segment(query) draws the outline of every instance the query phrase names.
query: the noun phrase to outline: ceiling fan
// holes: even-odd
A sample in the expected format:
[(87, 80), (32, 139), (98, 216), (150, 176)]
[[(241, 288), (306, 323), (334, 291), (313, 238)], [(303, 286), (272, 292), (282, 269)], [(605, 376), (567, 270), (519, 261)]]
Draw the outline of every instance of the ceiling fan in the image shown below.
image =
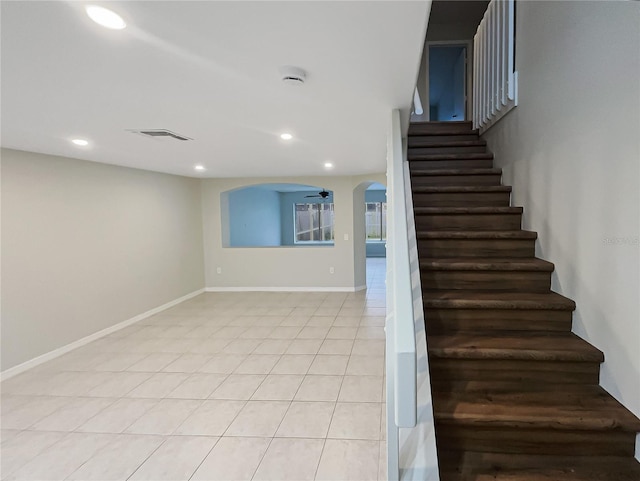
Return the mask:
[(328, 198), (331, 194), (331, 193), (323, 189), (316, 195), (308, 195), (304, 197), (307, 198), (316, 198), (320, 197), (320, 198), (324, 199)]

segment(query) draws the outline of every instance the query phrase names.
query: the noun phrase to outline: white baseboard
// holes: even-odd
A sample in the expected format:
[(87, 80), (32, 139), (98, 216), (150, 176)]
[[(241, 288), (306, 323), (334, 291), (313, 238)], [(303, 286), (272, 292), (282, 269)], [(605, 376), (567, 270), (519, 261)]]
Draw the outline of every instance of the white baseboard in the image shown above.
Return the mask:
[(75, 349), (133, 324), (185, 301), (203, 293), (206, 289), (200, 289), (131, 318), (87, 336), (78, 340), (8, 369), (0, 372), (0, 382), (15, 376), (37, 366), (67, 353)]
[(365, 286), (349, 287), (272, 287), (207, 287), (205, 292), (355, 292), (361, 290), (366, 289), (366, 284)]

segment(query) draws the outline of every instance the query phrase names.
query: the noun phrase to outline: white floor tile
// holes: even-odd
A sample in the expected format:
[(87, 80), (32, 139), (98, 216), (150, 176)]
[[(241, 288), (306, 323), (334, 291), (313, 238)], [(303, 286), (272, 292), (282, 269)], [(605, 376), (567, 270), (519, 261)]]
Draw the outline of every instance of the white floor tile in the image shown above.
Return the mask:
[(327, 435), (329, 427), (335, 407), (335, 403), (329, 402), (296, 402), (292, 403), (286, 413), (284, 418), (277, 431), (276, 436), (281, 437), (320, 438), (324, 439)]
[(314, 355), (305, 354), (293, 355), (286, 354), (281, 356), (279, 360), (271, 371), (271, 374), (306, 374), (308, 371), (315, 357)]
[[(214, 479), (313, 479), (316, 471), (319, 479), (385, 479), (385, 436), (384, 395), (384, 259), (367, 259), (369, 290), (355, 293), (298, 292), (290, 293), (206, 293), (2, 383), (2, 474), (9, 479), (65, 479), (155, 479)], [(72, 434), (31, 429), (76, 429)]]
[(326, 337), (328, 339), (355, 339), (357, 333), (358, 327), (347, 327), (333, 326), (329, 331)]
[(269, 354), (280, 355), (285, 353), (291, 342), (290, 340), (274, 340), (266, 339), (260, 343), (253, 352), (255, 354)]
[(376, 340), (384, 340), (385, 338), (384, 327), (365, 326), (363, 327), (359, 327), (356, 336), (357, 339)]
[(226, 436), (243, 436), (270, 437), (274, 435), (289, 406), (290, 402), (272, 401), (248, 401), (225, 433)]
[(0, 432), (0, 443), (4, 443), (15, 437), (22, 432), (21, 430), (11, 429), (1, 429)]
[(319, 464), (315, 480), (322, 481), (373, 481), (378, 479), (379, 442), (375, 441), (347, 440), (341, 440), (327, 439), (324, 448)]
[(175, 434), (180, 435), (194, 435), (221, 436), (236, 417), (245, 404), (245, 401), (221, 400), (206, 400), (176, 429)]
[(333, 375), (306, 375), (296, 394), (295, 400), (300, 401), (336, 401), (342, 384), (343, 376)]
[(128, 427), (148, 411), (156, 405), (158, 401), (154, 399), (120, 399), (88, 420), (76, 430), (80, 432), (109, 433), (121, 433)]
[(383, 376), (384, 372), (384, 358), (379, 356), (358, 356), (352, 355), (349, 360), (346, 372), (347, 375), (364, 375)]
[(297, 335), (297, 339), (319, 339), (323, 340), (326, 337), (330, 327), (314, 327), (307, 324), (307, 326), (303, 328)]
[(237, 374), (268, 374), (274, 366), (280, 359), (280, 356), (276, 355), (266, 355), (254, 354), (248, 356), (233, 372)]
[(270, 438), (232, 437), (222, 437), (194, 474), (190, 481), (247, 481), (251, 480), (255, 471), (264, 455), (271, 440)]
[(242, 333), (239, 337), (239, 339), (248, 339), (257, 340), (261, 341), (268, 338), (269, 334), (273, 331), (274, 327), (256, 327), (254, 326)]
[(127, 433), (169, 435), (202, 403), (201, 401), (183, 400), (164, 399), (159, 401), (157, 404), (130, 426), (126, 430)]
[(102, 434), (71, 433), (48, 448), (13, 473), (4, 479), (9, 480), (51, 481), (64, 479), (76, 470), (102, 448), (114, 439), (116, 435)]
[(90, 480), (101, 481), (117, 481), (127, 479), (147, 458), (153, 452), (165, 441), (164, 437), (159, 436), (120, 435), (103, 448), (84, 464), (65, 479), (70, 480), (86, 481)]
[(231, 326), (221, 327), (218, 331), (216, 331), (212, 337), (216, 339), (235, 339), (247, 329), (246, 327)]
[(154, 354), (149, 354), (144, 358), (127, 368), (127, 371), (144, 372), (157, 372), (161, 370), (179, 357), (179, 354), (163, 353), (152, 353)]
[(151, 455), (128, 480), (163, 481), (183, 481), (189, 479), (216, 443), (219, 438), (200, 436), (196, 437), (184, 436), (172, 436)]
[(210, 338), (202, 340), (190, 347), (189, 352), (194, 353), (203, 354), (207, 354), (211, 355), (221, 353), (224, 348), (231, 342), (231, 339), (217, 339), (210, 337)]
[(123, 353), (116, 356), (111, 356), (106, 360), (98, 364), (94, 368), (95, 371), (123, 371), (140, 361), (147, 355), (140, 353)]
[(269, 336), (270, 339), (293, 339), (297, 336), (301, 329), (301, 327), (294, 326), (288, 327), (279, 326), (273, 329)]
[(132, 372), (119, 372), (115, 373), (111, 373), (109, 380), (94, 388), (87, 393), (87, 396), (96, 397), (122, 397), (126, 395), (151, 377), (152, 373)]
[(222, 351), (223, 353), (236, 354), (242, 354), (249, 355), (259, 346), (262, 341), (255, 339), (251, 339), (239, 338), (231, 341)]
[[(310, 318), (310, 315), (301, 314), (299, 315), (292, 315), (285, 318), (279, 323), (279, 326), (284, 327), (304, 327), (308, 322)], [(310, 310), (314, 311), (314, 308), (310, 308)]]
[(23, 405), (14, 409), (7, 413), (2, 412), (2, 429), (25, 429), (61, 408), (69, 401), (69, 398), (44, 396), (45, 397), (34, 397)]
[(265, 379), (266, 375), (258, 374), (230, 374), (221, 384), (209, 397), (213, 399), (246, 400), (250, 399), (254, 393)]
[(333, 327), (342, 327), (357, 328), (360, 324), (361, 318), (358, 316), (344, 316), (342, 317), (337, 317), (333, 324)]
[(335, 316), (313, 315), (307, 323), (307, 327), (317, 327), (330, 328), (333, 324), (335, 320)]
[(103, 398), (77, 398), (71, 399), (62, 407), (53, 413), (37, 422), (31, 426), (30, 430), (49, 431), (73, 431), (88, 420), (115, 402), (115, 399)]
[(180, 399), (205, 399), (209, 397), (228, 376), (224, 374), (214, 374), (196, 373), (188, 377), (183, 383), (178, 386), (166, 396), (167, 398)]
[(188, 354), (184, 354), (168, 365), (161, 370), (162, 372), (183, 373), (192, 373), (196, 371), (210, 360), (212, 356), (201, 354), (190, 353)]
[(332, 375), (344, 375), (349, 359), (349, 356), (330, 355), (317, 355), (312, 364), (308, 372), (309, 374)]
[(275, 438), (271, 443), (253, 478), (254, 481), (313, 481), (323, 448), (324, 440), (316, 439), (283, 439)]
[(322, 344), (323, 339), (296, 339), (291, 342), (285, 354), (294, 355), (313, 355), (317, 354)]
[(342, 385), (338, 400), (342, 402), (382, 402), (383, 377), (379, 376), (345, 376)]
[(189, 377), (189, 374), (181, 373), (156, 373), (137, 387), (128, 393), (126, 397), (137, 398), (164, 398)]
[(212, 356), (212, 359), (198, 370), (200, 372), (226, 374), (230, 374), (246, 359), (247, 355), (231, 354), (224, 354), (220, 353)]
[(381, 403), (344, 403), (338, 402), (335, 409), (329, 431), (328, 436), (330, 438), (349, 439), (380, 440), (380, 427)]
[(384, 356), (385, 352), (385, 340), (372, 340), (356, 339), (353, 346), (352, 355), (375, 356)]
[(3, 444), (0, 450), (1, 470), (1, 474), (3, 479), (30, 461), (47, 448), (60, 441), (67, 433), (55, 432), (45, 432), (23, 431)]
[(301, 375), (268, 375), (255, 392), (251, 398), (253, 400), (292, 400), (294, 397), (304, 377)]
[(318, 354), (329, 355), (349, 355), (351, 354), (354, 342), (353, 340), (328, 339), (323, 342)]
[(378, 481), (388, 481), (387, 470), (387, 444), (385, 440), (380, 442), (379, 460), (379, 464)]

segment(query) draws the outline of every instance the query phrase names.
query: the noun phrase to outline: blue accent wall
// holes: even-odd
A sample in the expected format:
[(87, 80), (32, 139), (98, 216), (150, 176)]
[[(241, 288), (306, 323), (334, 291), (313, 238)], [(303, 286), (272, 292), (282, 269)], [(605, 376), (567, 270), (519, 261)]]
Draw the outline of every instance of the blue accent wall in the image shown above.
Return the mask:
[[(386, 257), (386, 249), (385, 242), (366, 242), (366, 257)], [(365, 203), (376, 202), (386, 202), (386, 190), (365, 190)]]
[(280, 193), (256, 187), (249, 187), (230, 192), (228, 202), (229, 214), (230, 246), (235, 247), (260, 246), (281, 246), (281, 224)]

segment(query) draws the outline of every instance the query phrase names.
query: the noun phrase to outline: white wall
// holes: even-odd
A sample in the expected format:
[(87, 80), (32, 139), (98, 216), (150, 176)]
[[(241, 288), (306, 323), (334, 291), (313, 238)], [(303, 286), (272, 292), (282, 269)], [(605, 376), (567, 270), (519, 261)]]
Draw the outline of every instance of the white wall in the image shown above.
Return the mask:
[(2, 370), (7, 369), (164, 304), (204, 287), (203, 256), (199, 180), (34, 153), (2, 149)]
[[(354, 238), (354, 189), (366, 179), (377, 182), (386, 182), (383, 173), (362, 177), (304, 177), (278, 178), (276, 182), (310, 185), (320, 185), (333, 192), (335, 208), (335, 246), (312, 246), (244, 248), (223, 247), (221, 232), (221, 193), (244, 186), (275, 182), (274, 178), (252, 178), (208, 179), (203, 181), (202, 199), (206, 282), (207, 289), (240, 289), (263, 288), (282, 289), (291, 288), (300, 289), (311, 288), (351, 290), (365, 286), (362, 277), (356, 274), (361, 259), (364, 264), (365, 241)], [(334, 274), (330, 274), (329, 267), (334, 267)], [(346, 233), (348, 240), (343, 240)]]
[(556, 263), (553, 289), (575, 300), (577, 304), (573, 325), (576, 333), (604, 351), (606, 360), (601, 370), (601, 381), (604, 387), (636, 414), (640, 415), (640, 343), (639, 271), (640, 199), (638, 190), (640, 169), (640, 2), (554, 2), (518, 2), (516, 60), (519, 77), (519, 105), (486, 133), (485, 137), (496, 157), (496, 166), (504, 168), (504, 183), (514, 185), (513, 205), (525, 206), (524, 228), (539, 231), (538, 256)]

